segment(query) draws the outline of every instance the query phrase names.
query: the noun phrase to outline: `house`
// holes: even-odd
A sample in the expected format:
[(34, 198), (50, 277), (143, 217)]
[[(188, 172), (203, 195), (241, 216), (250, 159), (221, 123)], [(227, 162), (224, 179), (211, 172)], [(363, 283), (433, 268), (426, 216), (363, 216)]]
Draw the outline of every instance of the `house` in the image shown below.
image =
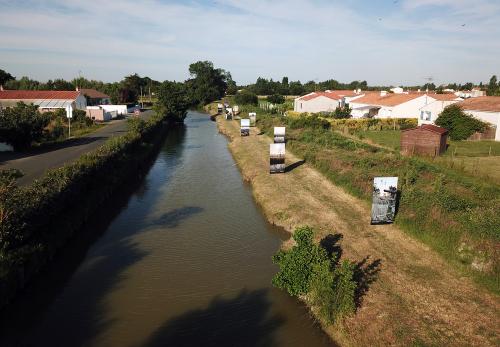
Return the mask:
[(365, 95), (355, 99), (350, 102), (350, 106), (352, 110), (351, 115), (355, 118), (419, 118), (421, 108), (426, 105), (435, 100), (426, 94), (418, 93), (389, 93), (386, 91), (381, 91), (378, 93), (368, 93)]
[(30, 90), (0, 90), (0, 108), (14, 107), (19, 102), (23, 102), (27, 104), (33, 104), (39, 107), (40, 112), (52, 111), (58, 109), (64, 109), (68, 106), (71, 105), (74, 109), (85, 110), (87, 105), (84, 95), (79, 91), (52, 91)]
[(433, 99), (427, 104), (420, 108), (419, 116), (418, 121), (418, 125), (427, 124), (433, 124), (445, 107), (463, 100), (463, 99), (459, 97), (454, 94), (447, 93), (445, 94), (429, 94), (429, 97)]
[(87, 105), (90, 106), (108, 105), (111, 104), (111, 100), (110, 96), (107, 95), (94, 89), (87, 89), (81, 88), (81, 89), (77, 87), (75, 91), (80, 91), (85, 97), (87, 101)]
[(448, 130), (431, 124), (425, 124), (415, 128), (403, 130), (401, 133), (401, 142), (400, 146), (402, 154), (420, 154), (434, 156), (440, 155), (446, 151)]
[(104, 109), (99, 106), (87, 106), (86, 111), (86, 116), (93, 120), (101, 122), (109, 121), (110, 120), (117, 117), (116, 115), (116, 111), (110, 112), (108, 112)]
[(469, 91), (467, 90), (463, 91), (459, 91), (455, 92), (455, 95), (462, 98), (466, 99), (467, 98), (472, 98), (476, 97), (485, 96), (486, 95), (485, 91), (475, 88), (473, 88), (473, 89)]
[(458, 104), (466, 113), (470, 114), (474, 117), (483, 121), (489, 124), (491, 128), (495, 129), (494, 141), (500, 141), (500, 96), (482, 96), (480, 97), (470, 98), (460, 102)]
[(294, 112), (308, 112), (312, 113), (323, 112), (333, 112), (338, 107), (350, 103), (351, 101), (364, 95), (360, 90), (334, 90), (332, 91), (328, 90), (324, 92), (313, 92), (300, 97), (294, 100)]

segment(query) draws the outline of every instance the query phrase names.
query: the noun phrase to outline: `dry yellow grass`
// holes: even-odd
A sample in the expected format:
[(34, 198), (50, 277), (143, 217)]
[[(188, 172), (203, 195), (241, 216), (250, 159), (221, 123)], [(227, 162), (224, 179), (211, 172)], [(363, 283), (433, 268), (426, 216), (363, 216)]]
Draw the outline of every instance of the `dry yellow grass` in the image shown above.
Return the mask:
[[(317, 241), (331, 233), (339, 233), (343, 235), (341, 243), (344, 257), (358, 262), (369, 256), (369, 263), (376, 260), (382, 261), (378, 278), (371, 286), (356, 314), (339, 326), (325, 326), (325, 330), (336, 341), (344, 345), (365, 346), (409, 345), (496, 346), (500, 345), (500, 304), (497, 296), (477, 287), (469, 278), (463, 278), (432, 250), (406, 235), (394, 225), (370, 226), (370, 206), (365, 202), (353, 197), (332, 183), (306, 163), (285, 174), (269, 175), (268, 158), (270, 139), (264, 135), (258, 135), (258, 129), (253, 128), (249, 137), (239, 137), (239, 124), (234, 121), (226, 121), (217, 116), (219, 130), (230, 138), (229, 147), (246, 181), (251, 183), (255, 199), (262, 207), (269, 221), (291, 232), (299, 225), (310, 225), (317, 230)], [(287, 166), (301, 160), (287, 151)]]

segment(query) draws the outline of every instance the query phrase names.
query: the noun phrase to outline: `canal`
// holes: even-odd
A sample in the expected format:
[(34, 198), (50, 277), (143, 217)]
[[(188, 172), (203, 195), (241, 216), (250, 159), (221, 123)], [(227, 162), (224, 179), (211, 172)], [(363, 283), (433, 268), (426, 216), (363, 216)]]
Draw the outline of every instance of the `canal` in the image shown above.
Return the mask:
[(190, 346), (328, 346), (329, 341), (300, 302), (271, 286), (271, 279), (277, 269), (270, 259), (287, 235), (267, 222), (253, 200), (250, 187), (245, 184), (227, 148), (227, 139), (217, 132), (216, 125), (206, 114), (190, 111), (183, 127), (170, 132), (148, 174), (137, 186), (124, 186), (121, 194), (102, 211), (56, 260), (1, 316), (0, 346)]

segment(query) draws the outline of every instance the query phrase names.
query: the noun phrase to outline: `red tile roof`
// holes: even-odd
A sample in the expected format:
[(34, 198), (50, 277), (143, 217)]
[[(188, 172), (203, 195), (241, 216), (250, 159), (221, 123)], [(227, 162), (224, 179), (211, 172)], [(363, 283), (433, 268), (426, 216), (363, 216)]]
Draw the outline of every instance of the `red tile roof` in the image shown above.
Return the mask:
[(35, 91), (27, 90), (4, 90), (0, 92), (0, 100), (30, 100), (51, 99), (55, 99), (62, 100), (60, 99), (74, 100), (80, 95), (80, 91), (43, 91), (33, 90)]
[(500, 112), (500, 96), (483, 96), (477, 97), (467, 99), (461, 102), (457, 103), (463, 110), (476, 111), (496, 112)]
[(90, 97), (88, 98), (96, 99), (100, 99), (109, 98), (111, 97), (101, 92), (94, 89), (85, 89), (81, 88), (83, 89), (79, 89), (84, 95)]
[(451, 101), (461, 98), (451, 93), (445, 93), (443, 94), (428, 94), (428, 96), (440, 101)]
[(444, 128), (435, 125), (429, 124), (424, 124), (420, 126), (422, 127), (420, 128), (427, 130), (441, 134), (449, 133), (448, 132), (448, 130)]
[(334, 91), (322, 92), (315, 92), (311, 93), (299, 98), (301, 100), (306, 101), (311, 100), (320, 96), (322, 96), (335, 100), (339, 100), (343, 98), (344, 97), (352, 97), (358, 95), (354, 91), (350, 90), (332, 90)]
[(381, 96), (379, 92), (375, 93), (370, 93), (360, 98), (351, 101), (351, 104), (364, 104), (380, 106), (396, 106), (412, 100), (422, 96), (422, 94), (402, 94), (388, 93), (384, 96)]

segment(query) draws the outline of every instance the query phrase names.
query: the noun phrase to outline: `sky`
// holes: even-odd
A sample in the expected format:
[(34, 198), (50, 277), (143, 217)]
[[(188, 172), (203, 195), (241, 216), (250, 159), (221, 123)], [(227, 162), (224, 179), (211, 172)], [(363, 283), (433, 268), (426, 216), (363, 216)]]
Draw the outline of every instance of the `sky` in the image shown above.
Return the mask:
[(188, 64), (201, 60), (208, 60), (231, 73), (237, 84), (253, 83), (258, 76), (280, 80), (283, 76), (300, 81), (335, 79), (343, 82), (366, 80), (371, 85), (422, 85), (431, 77), (436, 84), (452, 82), (487, 82), (493, 74), (500, 75), (500, 0), (287, 0), (260, 1), (254, 0), (167, 1), (163, 0), (109, 0), (103, 1), (81, 0), (0, 0), (0, 68), (17, 77), (26, 76), (43, 81), (58, 78), (72, 79), (80, 74), (86, 78), (107, 81), (119, 81), (126, 75), (136, 73), (158, 80), (184, 80), (189, 77)]

